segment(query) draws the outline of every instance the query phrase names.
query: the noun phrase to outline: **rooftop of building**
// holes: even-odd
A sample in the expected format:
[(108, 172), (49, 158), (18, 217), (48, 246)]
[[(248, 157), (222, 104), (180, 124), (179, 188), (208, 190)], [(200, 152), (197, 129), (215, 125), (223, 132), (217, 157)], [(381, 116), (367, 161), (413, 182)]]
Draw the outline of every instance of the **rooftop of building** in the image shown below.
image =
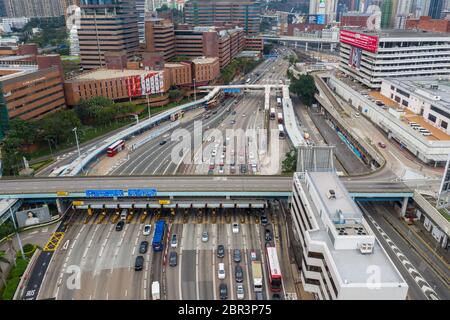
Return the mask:
[(186, 62), (166, 62), (165, 64), (164, 62), (164, 67), (170, 68), (181, 67), (188, 65), (190, 64)]
[(215, 62), (218, 61), (218, 58), (214, 57), (200, 57), (192, 59), (192, 62), (195, 64), (210, 64)]
[(3, 81), (11, 79), (17, 77), (35, 72), (39, 69), (37, 65), (0, 65), (0, 81)]
[(380, 37), (380, 40), (395, 40), (395, 38), (431, 38), (435, 37), (442, 38), (446, 38), (450, 40), (450, 35), (446, 35), (442, 33), (436, 32), (431, 32), (419, 30), (395, 29), (371, 30), (364, 30), (357, 28), (352, 28), (348, 27), (343, 29), (352, 31)]
[[(91, 80), (105, 80), (113, 78), (119, 78), (133, 76), (139, 76), (148, 74), (150, 71), (148, 70), (140, 69), (136, 70), (132, 69), (106, 69), (102, 68), (98, 69), (78, 75), (68, 80), (68, 81)], [(153, 72), (160, 72), (158, 71), (152, 71)]]
[[(373, 251), (369, 254), (362, 254), (359, 250), (353, 249), (336, 249), (334, 243), (337, 239), (332, 239), (329, 231), (318, 211), (313, 209), (314, 217), (318, 224), (318, 228), (308, 232), (312, 240), (322, 243), (326, 246), (332, 257), (339, 275), (344, 284), (352, 285), (366, 285), (369, 276), (368, 271), (371, 267), (375, 266), (379, 268), (380, 284), (395, 285), (406, 285), (404, 280), (378, 241), (376, 239), (373, 244)], [(313, 184), (313, 189), (320, 195), (320, 199), (331, 212), (337, 209), (340, 209), (348, 214), (346, 216), (363, 221), (367, 228), (367, 232), (373, 236), (373, 232), (365, 221), (360, 210), (353, 201), (335, 172), (307, 172)], [(336, 193), (336, 199), (328, 199), (326, 192), (330, 189), (334, 189)], [(358, 241), (356, 237), (366, 238), (366, 235), (350, 234), (351, 239)], [(299, 173), (296, 173), (293, 180), (301, 184), (305, 187), (304, 182), (300, 182)], [(312, 188), (310, 186), (309, 197), (311, 199)]]

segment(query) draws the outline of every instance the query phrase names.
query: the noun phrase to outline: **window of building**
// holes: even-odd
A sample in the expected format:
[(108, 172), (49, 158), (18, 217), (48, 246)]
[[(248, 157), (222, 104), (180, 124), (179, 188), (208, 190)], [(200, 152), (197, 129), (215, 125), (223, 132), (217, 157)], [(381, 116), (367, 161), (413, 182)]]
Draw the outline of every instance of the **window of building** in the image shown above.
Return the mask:
[(436, 116), (435, 116), (431, 114), (428, 115), (428, 120), (429, 120), (434, 123), (436, 122)]
[(407, 108), (408, 106), (408, 101), (404, 100), (402, 100), (402, 105), (406, 106)]
[(449, 124), (445, 121), (441, 121), (441, 126), (443, 129), (447, 129), (448, 125)]

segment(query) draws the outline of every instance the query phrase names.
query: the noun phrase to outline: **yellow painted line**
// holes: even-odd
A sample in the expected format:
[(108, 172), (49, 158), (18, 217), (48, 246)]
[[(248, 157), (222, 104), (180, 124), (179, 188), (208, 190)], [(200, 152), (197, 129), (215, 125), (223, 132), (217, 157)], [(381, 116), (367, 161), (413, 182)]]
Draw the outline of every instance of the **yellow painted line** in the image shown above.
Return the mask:
[(49, 252), (54, 251), (56, 250), (59, 244), (64, 237), (64, 232), (54, 232), (49, 240), (46, 244), (43, 249), (43, 251)]

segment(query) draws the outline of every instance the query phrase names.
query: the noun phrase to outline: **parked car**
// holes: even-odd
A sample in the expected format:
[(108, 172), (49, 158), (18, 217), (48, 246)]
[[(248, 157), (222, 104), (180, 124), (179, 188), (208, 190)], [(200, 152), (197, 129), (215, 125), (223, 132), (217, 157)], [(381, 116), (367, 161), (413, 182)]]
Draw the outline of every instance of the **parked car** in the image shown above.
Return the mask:
[(143, 235), (146, 236), (150, 235), (151, 231), (151, 225), (147, 224), (149, 225), (145, 225), (143, 229)]
[(239, 283), (243, 282), (243, 270), (241, 266), (240, 265), (236, 265), (235, 268), (235, 276), (236, 282), (240, 282)]
[(225, 255), (225, 250), (223, 245), (218, 245), (217, 250), (217, 254), (218, 258), (223, 258)]
[(244, 289), (242, 284), (238, 284), (236, 288), (236, 291), (237, 299), (241, 300), (244, 299)]
[(172, 268), (173, 267), (177, 266), (177, 252), (173, 251), (171, 251), (169, 255), (169, 264)]
[(219, 286), (220, 299), (221, 298), (223, 300), (228, 298), (227, 293), (227, 285), (225, 283), (221, 283)]
[(240, 249), (234, 249), (233, 254), (233, 258), (234, 262), (238, 263), (239, 262), (241, 261), (241, 253)]
[(144, 260), (143, 256), (137, 256), (135, 260), (135, 271), (139, 271), (143, 269), (144, 261)]
[(272, 239), (272, 234), (270, 230), (268, 229), (266, 229), (265, 232), (265, 240), (267, 241), (271, 241)]
[(177, 235), (175, 234), (173, 234), (171, 240), (171, 246), (172, 248), (176, 248), (177, 246)]
[(147, 252), (149, 243), (147, 242), (149, 241), (143, 241), (140, 243), (139, 252), (139, 253), (144, 254)]
[(122, 220), (120, 220), (116, 225), (116, 231), (121, 231), (123, 229), (125, 222)]

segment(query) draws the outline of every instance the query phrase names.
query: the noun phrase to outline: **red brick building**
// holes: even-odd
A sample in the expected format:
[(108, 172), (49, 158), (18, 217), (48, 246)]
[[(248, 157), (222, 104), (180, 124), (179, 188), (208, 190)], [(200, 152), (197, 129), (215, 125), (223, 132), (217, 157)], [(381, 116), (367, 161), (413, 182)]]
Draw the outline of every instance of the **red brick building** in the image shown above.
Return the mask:
[(450, 20), (442, 19), (433, 19), (429, 16), (422, 16), (418, 19), (407, 19), (405, 27), (407, 29), (415, 29), (424, 31), (450, 33)]

